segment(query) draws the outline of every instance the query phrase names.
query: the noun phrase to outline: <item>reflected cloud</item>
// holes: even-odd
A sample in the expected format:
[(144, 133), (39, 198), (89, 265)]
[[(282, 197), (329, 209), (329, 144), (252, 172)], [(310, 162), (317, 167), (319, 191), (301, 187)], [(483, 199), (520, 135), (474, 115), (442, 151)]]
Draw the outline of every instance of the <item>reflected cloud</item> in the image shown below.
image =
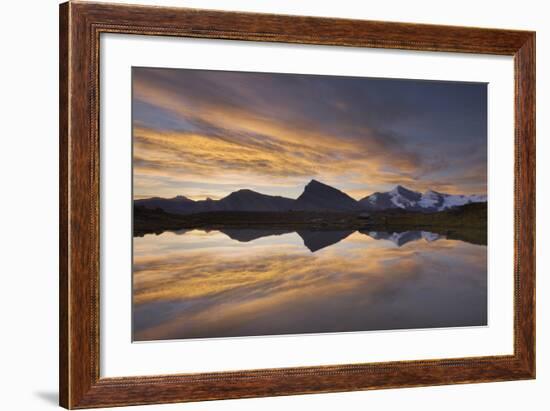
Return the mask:
[(244, 243), (232, 240), (220, 232), (191, 231), (180, 235), (169, 233), (135, 239), (133, 292), (135, 340), (144, 340), (328, 332), (479, 325), (486, 324), (486, 248), (452, 240), (416, 241), (401, 247), (356, 232), (337, 243), (313, 253), (303, 247), (296, 247), (302, 240), (296, 233), (281, 233)]

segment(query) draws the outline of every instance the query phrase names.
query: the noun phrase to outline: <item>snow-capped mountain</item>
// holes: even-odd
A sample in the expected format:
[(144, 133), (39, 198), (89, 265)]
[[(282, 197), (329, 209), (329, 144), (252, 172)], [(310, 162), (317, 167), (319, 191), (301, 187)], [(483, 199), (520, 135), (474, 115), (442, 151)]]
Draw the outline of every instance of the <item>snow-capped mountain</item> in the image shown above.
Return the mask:
[(413, 191), (399, 185), (390, 191), (382, 193), (377, 192), (362, 199), (358, 202), (366, 209), (371, 210), (400, 209), (415, 211), (440, 211), (454, 207), (472, 203), (487, 202), (487, 196), (483, 195), (456, 195), (441, 193), (431, 190), (421, 193)]
[(423, 194), (421, 199), (418, 204), (421, 208), (435, 208), (438, 210), (442, 210), (453, 207), (460, 206), (471, 203), (487, 202), (487, 195), (453, 195), (440, 193), (430, 190), (428, 190)]
[(444, 237), (439, 234), (426, 231), (415, 231), (393, 232), (385, 232), (370, 231), (362, 233), (366, 234), (372, 238), (378, 240), (387, 240), (392, 242), (399, 247), (413, 241), (417, 241), (423, 239), (428, 242), (432, 242)]
[(342, 191), (315, 180), (311, 180), (304, 188), (303, 193), (296, 199), (267, 195), (247, 189), (243, 189), (233, 192), (218, 201), (210, 199), (195, 201), (184, 196), (179, 196), (172, 198), (161, 198), (157, 197), (135, 200), (134, 204), (139, 207), (150, 209), (161, 209), (167, 213), (184, 214), (231, 211), (242, 212), (279, 212), (302, 211), (327, 212), (354, 212), (396, 209), (431, 212), (440, 211), (470, 203), (487, 202), (486, 196), (476, 195), (453, 195), (441, 193), (430, 190), (423, 193), (416, 192), (399, 185), (390, 191), (382, 193), (375, 193), (357, 201)]

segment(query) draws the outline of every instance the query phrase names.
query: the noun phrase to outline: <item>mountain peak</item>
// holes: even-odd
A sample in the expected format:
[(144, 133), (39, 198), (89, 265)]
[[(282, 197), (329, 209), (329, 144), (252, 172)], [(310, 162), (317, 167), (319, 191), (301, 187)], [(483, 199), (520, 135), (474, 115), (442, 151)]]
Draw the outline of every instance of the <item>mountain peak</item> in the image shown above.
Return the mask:
[(256, 211), (267, 212), (281, 212), (291, 210), (294, 200), (278, 196), (272, 196), (260, 193), (250, 189), (240, 189), (231, 193), (225, 197), (217, 201), (213, 210), (209, 211), (229, 211), (252, 212)]
[(311, 179), (307, 185), (305, 186), (306, 190), (308, 187), (312, 188), (317, 186), (318, 187), (328, 187), (333, 188), (315, 179)]
[(229, 194), (221, 200), (228, 200), (238, 198), (244, 199), (248, 199), (258, 197), (263, 197), (264, 195), (249, 189), (241, 189), (234, 191)]
[(389, 192), (400, 194), (413, 192), (413, 191), (401, 185), (397, 185)]
[(242, 193), (240, 194), (249, 194), (253, 193), (256, 194), (260, 194), (252, 190), (248, 189), (240, 189), (231, 193), (230, 192), (230, 196), (232, 194)]
[(188, 198), (188, 197), (181, 195), (176, 195), (178, 196), (174, 197), (174, 200), (186, 202), (193, 202), (193, 200)]
[(298, 197), (297, 201), (300, 207), (315, 209), (324, 209), (344, 211), (354, 210), (358, 208), (358, 202), (343, 192), (337, 189), (313, 179), (305, 186), (303, 193)]
[(382, 210), (399, 209), (430, 212), (439, 211), (472, 203), (487, 202), (487, 195), (443, 194), (430, 189), (422, 193), (413, 191), (401, 185), (396, 185), (391, 191), (374, 193), (357, 201), (342, 191), (312, 178), (304, 188), (303, 192), (296, 200), (289, 198), (264, 194), (248, 189), (240, 189), (218, 200), (209, 198), (197, 201), (181, 195), (171, 198), (163, 198), (157, 197), (134, 200), (136, 206), (152, 209), (159, 208), (169, 213), (182, 214), (228, 211), (253, 212), (287, 212), (291, 211), (356, 212), (364, 210)]
[(396, 185), (390, 192), (391, 195), (399, 196), (403, 197), (408, 200), (412, 200), (417, 201), (420, 199), (421, 195), (420, 193), (410, 190), (400, 185)]
[(347, 196), (346, 194), (339, 190), (331, 186), (314, 179), (313, 179), (304, 187), (304, 191), (302, 195), (302, 197), (305, 193), (310, 192), (314, 192), (318, 193), (325, 192), (340, 193)]

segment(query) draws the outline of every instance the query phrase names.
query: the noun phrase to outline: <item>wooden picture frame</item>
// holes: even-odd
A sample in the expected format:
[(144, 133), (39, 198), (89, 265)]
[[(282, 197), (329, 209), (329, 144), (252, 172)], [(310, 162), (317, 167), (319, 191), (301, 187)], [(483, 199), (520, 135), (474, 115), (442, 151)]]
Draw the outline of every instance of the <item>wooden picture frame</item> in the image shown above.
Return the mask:
[[(174, 8), (70, 2), (60, 5), (60, 333), (60, 405), (69, 409), (315, 393), (528, 379), (535, 378), (535, 32), (320, 18), (225, 12)], [(477, 53), (513, 56), (515, 76), (515, 124), (514, 355), (499, 356), (292, 368), (117, 378), (100, 378), (99, 365), (99, 252), (99, 54), (101, 33), (124, 33), (128, 34), (278, 42), (446, 52)]]

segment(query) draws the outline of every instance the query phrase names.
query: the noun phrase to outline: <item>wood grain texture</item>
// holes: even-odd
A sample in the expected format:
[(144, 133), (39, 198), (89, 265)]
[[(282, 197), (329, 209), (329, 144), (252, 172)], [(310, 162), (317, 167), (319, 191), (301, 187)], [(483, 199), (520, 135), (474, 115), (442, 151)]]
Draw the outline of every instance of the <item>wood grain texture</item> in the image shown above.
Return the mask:
[(515, 203), (516, 216), (515, 261), (515, 268), (516, 276), (515, 281), (516, 291), (515, 310), (516, 316), (515, 320), (516, 354), (535, 375), (535, 233), (536, 227), (535, 220), (536, 216), (535, 149), (535, 33), (528, 39), (515, 55), (516, 99), (515, 104), (516, 160), (515, 185), (516, 190)]
[[(83, 408), (313, 393), (527, 379), (535, 377), (535, 56), (535, 36), (534, 32), (321, 18), (221, 12), (189, 9), (71, 2), (60, 5), (60, 404), (67, 408)], [(432, 51), (496, 54), (514, 56), (516, 93), (515, 110), (516, 153), (515, 184), (515, 238), (514, 355), (506, 356), (293, 368), (147, 377), (100, 378), (99, 367), (99, 115), (99, 54), (101, 33), (120, 33), (243, 40)]]
[(59, 30), (59, 58), (60, 62), (59, 69), (59, 100), (60, 104), (59, 111), (59, 191), (59, 303), (60, 307), (59, 316), (59, 384), (60, 388), (59, 397), (61, 404), (69, 404), (68, 392), (69, 378), (69, 358), (68, 341), (69, 336), (68, 321), (69, 291), (68, 282), (68, 165), (69, 158), (67, 150), (68, 144), (68, 110), (69, 106), (68, 89), (68, 74), (69, 70), (68, 63), (68, 3), (60, 5)]

